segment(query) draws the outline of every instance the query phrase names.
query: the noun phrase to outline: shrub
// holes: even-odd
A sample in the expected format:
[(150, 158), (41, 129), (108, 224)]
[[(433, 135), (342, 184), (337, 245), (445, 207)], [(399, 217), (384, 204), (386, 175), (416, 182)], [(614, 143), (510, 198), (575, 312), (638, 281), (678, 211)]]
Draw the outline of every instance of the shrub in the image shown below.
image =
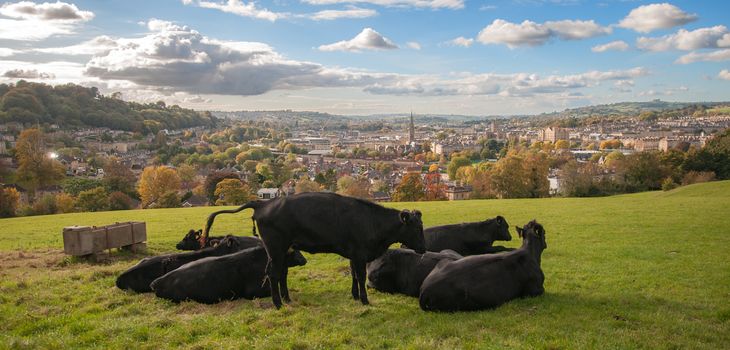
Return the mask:
[(80, 192), (78, 198), (77, 203), (81, 211), (100, 211), (107, 210), (109, 206), (109, 200), (107, 196), (107, 193), (104, 187), (98, 187), (96, 188)]
[(674, 181), (671, 177), (667, 177), (662, 183), (662, 185), (661, 187), (663, 191), (669, 191), (678, 187), (678, 184), (674, 182)]
[(129, 196), (124, 193), (120, 191), (116, 191), (111, 193), (109, 197), (109, 210), (127, 210), (131, 209), (132, 205), (132, 200)]
[(46, 194), (39, 198), (33, 205), (33, 210), (35, 213), (35, 215), (45, 215), (54, 214), (57, 212), (57, 208), (56, 197), (51, 194)]
[(12, 188), (0, 188), (0, 218), (7, 217), (12, 217), (16, 215), (18, 210), (20, 198), (20, 194), (16, 189)]
[(74, 197), (66, 193), (60, 193), (56, 195), (56, 204), (58, 213), (70, 213), (75, 211), (76, 201)]
[(682, 180), (682, 185), (689, 185), (691, 184), (707, 182), (715, 180), (715, 173), (712, 171), (690, 171), (686, 173)]

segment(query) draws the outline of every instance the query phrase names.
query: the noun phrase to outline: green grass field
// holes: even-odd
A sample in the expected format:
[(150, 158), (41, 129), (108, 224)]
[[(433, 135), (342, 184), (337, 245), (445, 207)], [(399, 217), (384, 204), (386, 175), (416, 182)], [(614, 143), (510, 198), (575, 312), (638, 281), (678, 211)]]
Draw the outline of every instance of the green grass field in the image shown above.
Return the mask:
[[(308, 255), (308, 265), (290, 270), (290, 287), (293, 303), (279, 310), (273, 309), (270, 300), (232, 301), (210, 306), (189, 302), (175, 304), (146, 295), (123, 292), (114, 286), (115, 277), (142, 257), (128, 253), (116, 253), (110, 263), (93, 264), (62, 255), (61, 228), (70, 224), (97, 225), (130, 220), (147, 221), (150, 254), (173, 251), (175, 244), (189, 228), (201, 228), (208, 213), (220, 208), (167, 209), (58, 215), (0, 220), (0, 348), (100, 348), (105, 349), (226, 348), (311, 349), (392, 348), (435, 349), (475, 348), (624, 349), (729, 349), (730, 341), (730, 181), (687, 186), (668, 192), (652, 192), (601, 198), (392, 203), (393, 207), (422, 209), (426, 226), (480, 220), (502, 214), (514, 228), (536, 217), (546, 228), (548, 247), (543, 256), (546, 294), (538, 298), (516, 300), (492, 311), (447, 314), (425, 313), (419, 309), (417, 299), (370, 291), (371, 307), (351, 300), (348, 261), (332, 254)], [(219, 217), (212, 234), (251, 234), (250, 211)], [(519, 246), (516, 237), (508, 246)]]

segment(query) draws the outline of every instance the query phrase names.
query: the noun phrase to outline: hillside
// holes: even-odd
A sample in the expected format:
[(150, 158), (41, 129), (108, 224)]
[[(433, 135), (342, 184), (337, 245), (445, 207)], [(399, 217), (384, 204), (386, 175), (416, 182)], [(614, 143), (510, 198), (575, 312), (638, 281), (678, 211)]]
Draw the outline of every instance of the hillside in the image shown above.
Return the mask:
[(0, 123), (15, 122), (30, 125), (41, 124), (45, 125), (54, 124), (64, 129), (70, 129), (88, 127), (105, 127), (113, 129), (146, 133), (155, 132), (162, 129), (176, 129), (200, 126), (214, 126), (217, 120), (209, 112), (200, 112), (175, 106), (167, 106), (163, 103), (149, 103), (145, 104), (124, 101), (114, 95), (110, 97), (101, 95), (95, 87), (89, 88), (73, 84), (51, 86), (46, 84), (21, 81), (13, 85), (0, 84)]
[[(208, 213), (220, 208), (167, 209), (28, 217), (0, 220), (0, 318), (0, 347), (52, 348), (127, 348), (132, 344), (139, 348), (391, 348), (594, 348), (598, 349), (639, 348), (726, 348), (730, 341), (730, 279), (727, 249), (730, 245), (730, 180), (682, 187), (669, 192), (650, 192), (609, 197), (496, 200), (447, 202), (389, 203), (396, 208), (422, 209), (426, 226), (483, 219), (502, 214), (513, 227), (535, 218), (546, 227), (548, 247), (543, 256), (546, 294), (540, 297), (514, 301), (492, 311), (451, 314), (423, 313), (416, 299), (372, 291), (370, 308), (351, 300), (348, 262), (331, 254), (307, 255), (308, 265), (289, 271), (293, 303), (277, 312), (268, 300), (225, 302), (211, 306), (187, 302), (176, 305), (150, 296), (122, 292), (114, 287), (115, 277), (142, 257), (118, 253), (109, 264), (91, 264), (61, 255), (61, 227), (74, 224), (88, 225), (130, 220), (147, 221), (151, 253), (168, 252), (189, 228), (201, 228)], [(220, 216), (213, 233), (251, 234), (249, 210), (239, 215)], [(513, 228), (514, 239), (507, 246), (520, 245)]]
[(704, 106), (709, 108), (715, 106), (729, 104), (726, 102), (670, 102), (658, 100), (644, 102), (624, 102), (611, 104), (597, 105), (567, 109), (560, 112), (544, 113), (535, 116), (539, 118), (561, 118), (572, 117), (581, 118), (593, 116), (602, 116), (606, 117), (615, 116), (637, 116), (643, 112), (660, 112), (683, 109), (694, 106)]

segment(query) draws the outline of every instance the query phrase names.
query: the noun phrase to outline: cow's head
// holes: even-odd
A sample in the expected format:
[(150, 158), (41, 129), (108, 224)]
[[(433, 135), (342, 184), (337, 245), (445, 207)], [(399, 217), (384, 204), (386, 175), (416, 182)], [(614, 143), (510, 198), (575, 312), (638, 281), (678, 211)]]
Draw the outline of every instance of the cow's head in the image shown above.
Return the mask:
[(307, 262), (307, 259), (303, 256), (299, 250), (290, 249), (287, 253), (286, 258), (286, 262), (288, 267), (304, 266)]
[(542, 252), (542, 250), (546, 249), (547, 247), (545, 235), (545, 231), (542, 225), (536, 222), (536, 220), (532, 220), (526, 225), (522, 227), (517, 226), (516, 228), (519, 236), (523, 238), (523, 245), (527, 244), (532, 248), (529, 250), (535, 250), (538, 254)]
[(399, 232), (398, 242), (402, 243), (416, 252), (422, 255), (425, 251), (425, 242), (423, 234), (423, 230), (422, 215), (420, 211), (416, 210), (412, 211), (406, 210), (402, 210), (399, 214), (401, 225)]
[(493, 219), (486, 221), (492, 221), (492, 224), (495, 229), (494, 231), (494, 240), (509, 241), (512, 239), (511, 235), (509, 231), (509, 225), (504, 217), (498, 216)]
[(389, 250), (382, 256), (367, 264), (368, 287), (374, 288), (377, 286), (379, 290), (387, 292), (395, 292), (396, 280), (395, 278), (400, 270), (398, 264), (392, 261), (393, 257)]
[(197, 250), (201, 248), (200, 243), (200, 238), (202, 234), (202, 230), (192, 230), (192, 228), (176, 246), (177, 250)]

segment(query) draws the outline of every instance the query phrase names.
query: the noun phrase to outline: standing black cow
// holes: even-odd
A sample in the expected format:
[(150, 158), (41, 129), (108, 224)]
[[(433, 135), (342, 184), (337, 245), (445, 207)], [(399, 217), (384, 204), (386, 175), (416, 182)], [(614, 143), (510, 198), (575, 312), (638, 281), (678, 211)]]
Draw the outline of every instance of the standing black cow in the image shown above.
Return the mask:
[(196, 231), (191, 229), (184, 237), (181, 241), (176, 244), (176, 249), (186, 251), (198, 250), (204, 248), (216, 246), (222, 240), (226, 237), (224, 236), (219, 236), (209, 237), (204, 240), (201, 239), (203, 230), (198, 230)]
[(510, 241), (512, 237), (509, 232), (509, 224), (501, 215), (494, 218), (479, 222), (475, 222), (455, 224), (431, 227), (424, 229), (424, 237), (427, 251), (438, 252), (447, 249), (452, 250), (464, 256), (493, 253), (512, 250), (514, 249), (499, 246), (495, 247), (492, 246), (493, 242), (499, 240)]
[[(151, 287), (157, 296), (176, 302), (191, 300), (208, 304), (216, 303), (222, 300), (231, 300), (241, 298), (250, 299), (268, 297), (271, 290), (266, 276), (267, 254), (263, 246), (259, 246), (223, 256), (205, 258), (186, 264), (175, 270), (153, 281)], [(287, 254), (286, 261), (288, 267), (301, 266), (305, 265), (307, 261), (301, 253), (295, 250)]]
[(147, 292), (151, 292), (150, 283), (157, 278), (185, 264), (205, 257), (227, 255), (245, 249), (263, 245), (260, 239), (252, 237), (242, 237), (228, 236), (221, 241), (217, 246), (203, 249), (197, 251), (191, 252), (171, 254), (149, 257), (143, 259), (137, 264), (121, 274), (116, 281), (116, 286), (121, 289), (129, 289), (139, 293)]
[(543, 291), (544, 274), (541, 269), (541, 255), (546, 246), (544, 227), (533, 220), (522, 228), (517, 228), (519, 235), (523, 237), (523, 243), (520, 248), (510, 252), (466, 257), (456, 261), (439, 263), (424, 281), (420, 293), (420, 305), (423, 310), (432, 311), (456, 311), (494, 308), (510, 300), (521, 297), (542, 295)]
[[(349, 259), (352, 273), (352, 297), (368, 305), (366, 286), (366, 263), (382, 255), (390, 245), (397, 242), (404, 243), (420, 253), (424, 253), (423, 228), (420, 212), (387, 208), (365, 200), (328, 193), (304, 193), (274, 199), (267, 201), (252, 201), (234, 210), (224, 211), (229, 213), (254, 208), (254, 218), (270, 259), (269, 276), (271, 281), (272, 301), (277, 308), (281, 308), (281, 300), (290, 301), (287, 285), (287, 269), (284, 261), (287, 251), (292, 248), (312, 253), (335, 253)], [(212, 213), (209, 218), (204, 234), (208, 232), (217, 213)]]
[(367, 265), (368, 285), (373, 288), (382, 292), (403, 294), (415, 297), (419, 296), (420, 287), (424, 280), (436, 265), (442, 260), (453, 261), (463, 257), (452, 250), (445, 250), (441, 252), (427, 252), (423, 254), (419, 254), (409, 249), (389, 249), (387, 252)]

